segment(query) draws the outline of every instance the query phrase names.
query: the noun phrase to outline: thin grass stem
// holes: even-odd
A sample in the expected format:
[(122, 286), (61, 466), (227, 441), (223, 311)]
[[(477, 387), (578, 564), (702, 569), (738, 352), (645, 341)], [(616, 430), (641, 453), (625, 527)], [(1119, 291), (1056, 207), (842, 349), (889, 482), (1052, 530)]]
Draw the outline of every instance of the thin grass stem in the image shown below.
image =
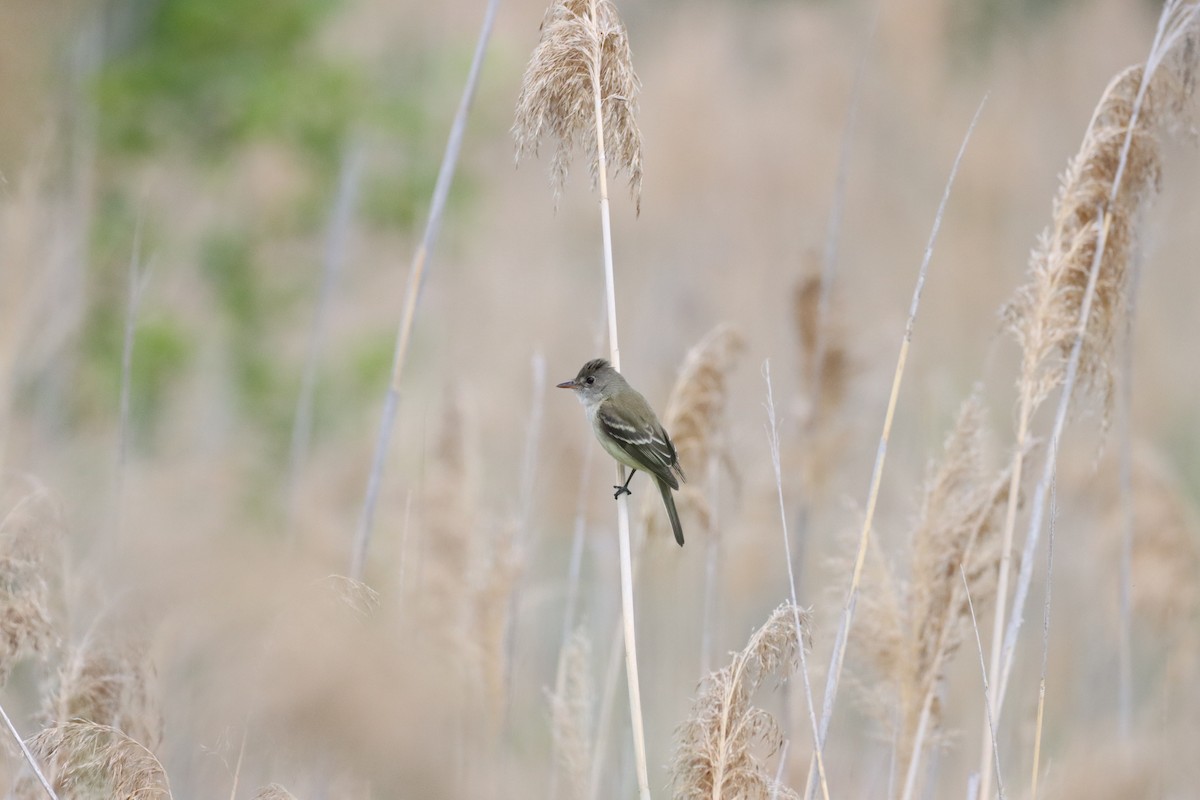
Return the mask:
[(437, 238), (465, 133), (468, 116), (478, 84), (484, 58), (500, 0), (488, 0), (469, 72), (451, 128), (435, 185), (429, 214), (421, 241), (414, 254), (410, 268), (401, 320), (398, 328), (389, 381), (363, 503), (352, 548), (349, 577), (362, 581), (383, 473), (398, 405), (400, 383), (406, 361), (415, 315), (426, 273), (426, 265)]
[(865, 515), (859, 538), (858, 551), (835, 642), (826, 683), (818, 741), (805, 794), (805, 798), (811, 798), (814, 787), (812, 777), (816, 759), (816, 753), (824, 749), (844, 663), (846, 644), (851, 627), (874, 516), (890, 434), (922, 294), (932, 256), (933, 250), (948, 203), (951, 189), (972, 134), (981, 116), (986, 100), (986, 95), (979, 105), (963, 139), (944, 188), (924, 254), (910, 306), (871, 478)]
[(795, 576), (793, 570), (786, 512), (783, 492), (779, 436), (770, 374), (769, 359), (763, 363), (762, 373), (767, 387), (767, 402), (768, 428), (767, 435), (776, 485), (785, 558), (787, 567), (793, 623), (795, 627), (805, 695), (814, 743), (814, 754), (823, 800), (829, 800), (830, 795), (815, 710), (815, 704), (808, 671), (805, 643), (799, 615)]

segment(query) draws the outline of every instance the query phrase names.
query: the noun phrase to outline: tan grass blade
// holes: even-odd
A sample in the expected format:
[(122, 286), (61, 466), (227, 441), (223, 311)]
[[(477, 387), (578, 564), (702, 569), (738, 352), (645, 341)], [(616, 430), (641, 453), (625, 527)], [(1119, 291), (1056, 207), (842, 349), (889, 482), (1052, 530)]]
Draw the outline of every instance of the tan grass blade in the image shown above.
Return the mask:
[(907, 580), (897, 582), (884, 566), (880, 590), (864, 593), (861, 611), (862, 649), (882, 679), (869, 707), (885, 725), (892, 725), (896, 764), (905, 768), (902, 797), (911, 797), (917, 790), (918, 768), (927, 742), (940, 741), (940, 697), (948, 663), (962, 643), (969, 607), (956, 571), (964, 569), (972, 595), (987, 603), (994, 594), (999, 512), (1007, 493), (1007, 474), (998, 479), (991, 477), (984, 457), (984, 410), (976, 394), (965, 402), (952, 432), (947, 438), (940, 461), (929, 469), (920, 510), (910, 540)]
[[(1178, 55), (1177, 45), (1191, 34), (1199, 7), (1171, 0), (1165, 5), (1146, 65), (1123, 70), (1109, 85), (1096, 109), (1079, 153), (1069, 167), (1054, 208), (1053, 223), (1031, 259), (1031, 278), (1008, 311), (1010, 326), (1023, 349), (1017, 435), (1001, 559), (991, 652), (990, 713), (998, 725), (1032, 574), (1033, 552), (1039, 539), (1049, 485), (1077, 377), (1086, 388), (1100, 389), (1107, 409), (1111, 391), (1111, 370), (1116, 361), (1112, 346), (1113, 333), (1124, 321), (1129, 260), (1135, 251), (1141, 213), (1158, 188), (1160, 136), (1175, 122), (1182, 104), (1177, 99), (1191, 90), (1189, 76), (1194, 66)], [(1007, 610), (1007, 596), (1017, 496), (1031, 415), (1054, 389), (1061, 389), (1048, 451), (1035, 492), (1013, 605)], [(981, 796), (988, 796), (992, 769), (990, 730), (984, 728), (980, 762)]]
[[(949, 194), (972, 133), (982, 113), (986, 98), (979, 106), (967, 130), (946, 183), (920, 268), (901, 345), (871, 479), (863, 525), (861, 530), (855, 564), (832, 654), (822, 709), (818, 749), (823, 750), (826, 743), (828, 728), (837, 694), (844, 662), (846, 646), (858, 598), (859, 586), (868, 545), (890, 433), (922, 293), (932, 253), (949, 198)], [(805, 795), (807, 799), (812, 796), (816, 756), (815, 752)]]

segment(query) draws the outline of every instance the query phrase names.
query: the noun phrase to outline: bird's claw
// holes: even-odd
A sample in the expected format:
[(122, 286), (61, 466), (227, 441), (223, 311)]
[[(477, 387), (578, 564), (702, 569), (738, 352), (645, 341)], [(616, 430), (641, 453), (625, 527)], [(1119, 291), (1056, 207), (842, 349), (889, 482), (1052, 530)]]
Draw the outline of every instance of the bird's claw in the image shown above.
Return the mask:
[(615, 491), (613, 496), (615, 500), (619, 498), (622, 494), (631, 496), (632, 492), (627, 487), (619, 485), (614, 485), (613, 487)]

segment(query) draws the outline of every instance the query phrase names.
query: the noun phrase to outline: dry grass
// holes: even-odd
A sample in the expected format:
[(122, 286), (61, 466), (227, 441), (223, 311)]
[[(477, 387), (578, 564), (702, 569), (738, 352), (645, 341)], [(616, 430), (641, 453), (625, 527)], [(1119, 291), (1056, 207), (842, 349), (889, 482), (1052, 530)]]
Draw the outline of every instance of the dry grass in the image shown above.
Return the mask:
[(560, 653), (558, 671), (561, 678), (557, 683), (560, 689), (549, 696), (552, 734), (560, 789), (555, 796), (573, 800), (583, 800), (588, 797), (590, 782), (589, 770), (593, 749), (593, 712), (595, 702), (589, 663), (591, 655), (590, 641), (583, 630), (575, 630)]
[(986, 433), (983, 407), (976, 396), (966, 401), (946, 442), (940, 460), (929, 467), (918, 515), (905, 548), (908, 554), (904, 578), (883, 563), (875, 564), (876, 578), (862, 599), (860, 646), (880, 680), (869, 697), (868, 707), (889, 730), (901, 776), (917, 768), (923, 746), (944, 744), (942, 703), (949, 666), (969, 627), (968, 602), (960, 574), (962, 568), (975, 606), (988, 605), (995, 593), (995, 572), (999, 557), (999, 518), (1008, 485), (1007, 473), (998, 479), (984, 456)]
[(593, 144), (597, 138), (593, 96), (598, 92), (601, 99), (605, 154), (609, 165), (628, 173), (631, 194), (640, 211), (642, 172), (641, 134), (637, 124), (637, 97), (641, 85), (633, 69), (627, 33), (613, 3), (608, 0), (554, 0), (542, 22), (542, 36), (528, 63), (517, 103), (513, 131), (517, 144), (517, 157), (537, 154), (540, 141), (547, 136), (557, 142), (551, 165), (551, 176), (557, 202), (565, 185), (572, 153), (577, 147), (592, 154), (591, 173), (595, 182), (600, 164)]
[(272, 783), (265, 786), (254, 795), (253, 800), (296, 800), (295, 796), (280, 784)]
[[(287, 424), (301, 370), (320, 258), (325, 185), (285, 143), (260, 141), (215, 163), (178, 151), (113, 159), (73, 128), (13, 144), (14, 115), (0, 126), (0, 700), (64, 797), (328, 798), (635, 797), (635, 752), (622, 689), (598, 704), (601, 664), (619, 687), (623, 650), (609, 645), (621, 607), (610, 481), (572, 403), (546, 400), (541, 436), (527, 438), (529, 353), (572, 367), (599, 340), (594, 195), (563, 189), (570, 158), (594, 159), (594, 75), (603, 75), (601, 118), (613, 165), (648, 200), (640, 220), (613, 213), (625, 358), (649, 397), (672, 397), (661, 409), (691, 481), (682, 508), (717, 546), (638, 549), (637, 640), (650, 794), (725, 800), (794, 796), (814, 747), (796, 663), (811, 625), (812, 666), (830, 664), (849, 568), (824, 566), (860, 521), (911, 279), (947, 167), (980, 94), (991, 92), (945, 209), (866, 536), (870, 551), (850, 643), (854, 678), (870, 677), (868, 715), (847, 702), (833, 708), (822, 754), (830, 797), (900, 797), (908, 775), (929, 800), (961, 798), (981, 753), (973, 731), (985, 718), (960, 564), (978, 611), (998, 603), (999, 509), (1010, 495), (1014, 527), (1033, 515), (1030, 454), (1046, 455), (1048, 413), (1064, 387), (1092, 263), (1099, 267), (1079, 368), (1088, 400), (1073, 399), (1057, 472), (1053, 621), (1047, 640), (1038, 797), (1190, 797), (1197, 782), (1200, 568), (1194, 336), (1197, 157), (1186, 141), (1197, 43), (1181, 38), (1137, 100), (1153, 15), (1138, 3), (1055, 4), (962, 33), (972, 5), (923, 0), (900, 8), (821, 3), (633, 4), (555, 2), (521, 83), (546, 0), (519, 0), (498, 18), (441, 243), (415, 319), (364, 582), (340, 576), (360, 505), (388, 342), (409, 274), (391, 267), (421, 233), (388, 220), (424, 212), (394, 176), (422, 176), (435, 157), (417, 146), (444, 126), (461, 79), (473, 5), (357, 0), (341, 5), (313, 52), (350, 55), (412, 114), (413, 140), (366, 129), (361, 209), (347, 224), (342, 280), (333, 295), (296, 520), (304, 535), (286, 538), (279, 512)], [(1147, 444), (1133, 458), (1131, 724), (1118, 738), (1115, 499), (1110, 469), (1095, 470), (1100, 434), (1076, 406), (1105, 407), (1119, 381), (1127, 325), (1135, 368), (1128, 429)], [(110, 319), (138, 216), (154, 271), (137, 311), (121, 542), (102, 535), (115, 481), (121, 319)], [(232, 315), (205, 259), (210, 242), (227, 237), (248, 242), (244, 274), (263, 281), (256, 307), (269, 396), (248, 398), (226, 327)], [(1041, 650), (1023, 631), (997, 745), (1007, 794), (1020, 796), (1029, 777)], [(820, 248), (832, 193), (844, 197), (835, 288), (810, 277), (803, 254)], [(786, 609), (745, 640), (787, 591), (776, 504), (795, 556), (798, 601), (813, 608), (800, 638)], [(552, 218), (541, 171), (513, 170), (507, 125), (518, 90), (517, 154), (546, 147), (560, 201)], [(762, 383), (741, 362), (771, 360), (782, 476), (764, 451)], [(9, 46), (0, 57), (0, 81), (30, 77), (10, 69), (37, 13), (0, 3)], [(12, 741), (0, 754), (0, 793), (41, 797)], [(1032, 569), (1026, 617), (1040, 622), (1044, 550), (1011, 567)], [(1022, 349), (995, 335), (995, 309), (1022, 283), (1004, 318)], [(852, 72), (862, 58), (855, 125), (843, 143)], [(1024, 416), (1023, 433), (998, 439), (995, 465), (983, 444)], [(61, 64), (73, 38), (66, 33), (42, 62)], [(242, 168), (267, 153), (274, 177)], [(597, 468), (579, 491), (583, 447)], [(977, 379), (983, 387), (953, 422), (955, 409)], [(985, 647), (992, 616), (978, 619)]]
[(799, 667), (799, 647), (810, 647), (810, 642), (798, 642), (795, 620), (798, 612), (804, 634), (808, 635), (808, 613), (786, 603), (773, 611), (770, 617), (751, 637), (742, 651), (735, 653), (729, 665), (705, 677), (695, 698), (690, 714), (679, 730), (672, 770), (676, 797), (696, 800), (727, 797), (760, 800), (773, 797), (793, 798), (797, 796), (794, 791), (778, 783), (765, 759), (777, 753), (783, 745), (785, 735), (772, 715), (752, 703), (755, 693), (769, 680), (786, 681)]
[(57, 502), (43, 485), (30, 477), (4, 481), (0, 515), (0, 685), (4, 682), (16, 663), (28, 657), (46, 658), (58, 644), (59, 636), (55, 620), (57, 600), (55, 587), (60, 581), (62, 522)]
[[(172, 797), (166, 773), (161, 763), (147, 747), (113, 727), (82, 720), (73, 720), (46, 728), (31, 739), (30, 746), (54, 788), (59, 800), (88, 800), (99, 797), (126, 798), (130, 800), (168, 799)], [(15, 792), (19, 798), (39, 798), (44, 796), (42, 787), (26, 776), (17, 785)]]
[(153, 663), (144, 643), (122, 641), (123, 632), (95, 631), (65, 659), (60, 671), (58, 688), (48, 699), (46, 714), (51, 725), (62, 725), (75, 721), (84, 721), (119, 731), (152, 751), (159, 747), (163, 736), (158, 684)]
[[(1200, 587), (1195, 579), (1200, 573), (1200, 533), (1195, 506), (1166, 460), (1143, 443), (1134, 449), (1132, 467), (1133, 524), (1131, 599), (1135, 613), (1159, 632), (1183, 630), (1191, 626), (1200, 607)], [(1118, 561), (1120, 526), (1116, 524), (1120, 510), (1111, 495), (1094, 499), (1104, 512), (1105, 550), (1112, 564)]]
[[(1020, 392), (1029, 394), (1034, 408), (1062, 384), (1099, 238), (1099, 220), (1109, 217), (1106, 241), (1095, 284), (1093, 305), (1080, 361), (1080, 376), (1086, 386), (1101, 395), (1106, 410), (1111, 406), (1116, 335), (1123, 329), (1128, 311), (1131, 275), (1137, 258), (1143, 215), (1160, 186), (1163, 135), (1176, 128), (1191, 84), (1178, 70), (1158, 69), (1142, 94), (1143, 66), (1127, 67), (1110, 82), (1096, 107), (1079, 150), (1064, 173), (1053, 208), (1051, 225), (1043, 232), (1030, 260), (1029, 279), (1003, 313), (1023, 352)], [(1115, 182), (1119, 173), (1123, 179), (1118, 187)]]
[[(726, 411), (729, 375), (737, 366), (745, 346), (743, 337), (729, 325), (717, 325), (689, 350), (680, 369), (663, 415), (663, 424), (672, 437), (684, 473), (695, 476), (708, 475), (714, 461), (731, 469), (734, 479), (738, 477), (728, 454)], [(681, 485), (677, 496), (684, 511), (694, 513), (706, 529), (711, 528), (712, 510), (708, 498), (708, 489), (701, 480)], [(650, 537), (662, 528), (663, 519), (657, 498), (648, 496), (642, 508), (641, 521)]]

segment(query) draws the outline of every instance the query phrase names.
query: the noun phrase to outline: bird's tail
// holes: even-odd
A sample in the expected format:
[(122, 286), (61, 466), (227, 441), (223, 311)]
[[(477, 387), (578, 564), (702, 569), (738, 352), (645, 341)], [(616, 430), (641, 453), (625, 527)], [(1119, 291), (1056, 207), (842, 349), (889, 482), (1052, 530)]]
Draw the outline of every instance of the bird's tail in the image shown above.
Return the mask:
[(675, 538), (680, 546), (684, 546), (684, 538), (676, 506), (673, 498), (672, 491), (668, 484), (660, 479), (656, 479), (673, 529)]

